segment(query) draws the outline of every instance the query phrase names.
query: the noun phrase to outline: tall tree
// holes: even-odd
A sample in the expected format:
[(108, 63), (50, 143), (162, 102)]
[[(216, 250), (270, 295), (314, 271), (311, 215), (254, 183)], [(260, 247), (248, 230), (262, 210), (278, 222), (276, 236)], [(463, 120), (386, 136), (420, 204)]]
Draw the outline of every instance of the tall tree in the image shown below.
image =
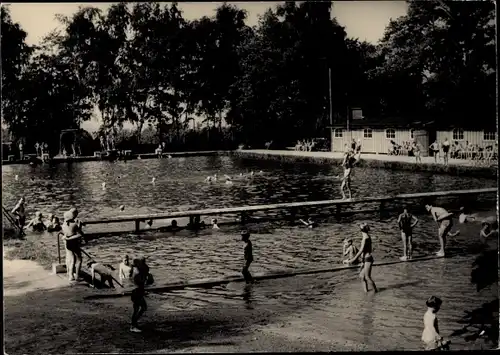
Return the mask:
[(441, 117), (442, 122), (465, 123), (473, 116), (478, 115), (489, 117), (493, 120), (495, 109), (494, 93), (495, 89), (495, 49), (493, 20), (494, 16), (494, 5), (492, 1), (476, 2), (453, 2), (433, 1), (423, 2), (411, 1), (406, 15), (389, 23), (380, 45), (380, 53), (384, 60), (378, 72), (388, 109), (393, 112), (426, 112)]
[(2, 118), (12, 132), (18, 137), (22, 136), (23, 131), (18, 131), (19, 123), (26, 119), (22, 115), (21, 109), (23, 105), (23, 98), (19, 95), (22, 88), (22, 77), (26, 70), (33, 48), (26, 43), (27, 34), (21, 27), (19, 23), (13, 23), (8, 6), (1, 6), (1, 46), (2, 50), (1, 69), (1, 82), (2, 98), (1, 102)]

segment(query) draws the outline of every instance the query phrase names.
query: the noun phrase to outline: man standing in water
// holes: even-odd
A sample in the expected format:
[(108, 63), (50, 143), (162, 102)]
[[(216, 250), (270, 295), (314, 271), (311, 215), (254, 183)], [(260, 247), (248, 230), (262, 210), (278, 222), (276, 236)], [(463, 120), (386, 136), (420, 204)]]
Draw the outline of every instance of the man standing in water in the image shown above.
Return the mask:
[(403, 243), (403, 255), (399, 260), (406, 261), (412, 259), (412, 231), (418, 222), (418, 219), (407, 211), (405, 207), (403, 213), (399, 215), (397, 222), (399, 227), (401, 231), (401, 235)]
[(25, 200), (22, 196), (16, 205), (11, 212), (15, 217), (16, 215), (16, 221), (20, 229), (23, 230), (26, 220), (25, 204)]
[(453, 237), (459, 234), (459, 231), (454, 233), (450, 233), (453, 225), (452, 220), (453, 214), (449, 212), (445, 209), (441, 207), (435, 207), (429, 204), (425, 206), (425, 207), (428, 212), (430, 212), (433, 218), (438, 225), (438, 236), (440, 244), (440, 250), (435, 254), (439, 257), (444, 257), (445, 255), (446, 238), (449, 235)]

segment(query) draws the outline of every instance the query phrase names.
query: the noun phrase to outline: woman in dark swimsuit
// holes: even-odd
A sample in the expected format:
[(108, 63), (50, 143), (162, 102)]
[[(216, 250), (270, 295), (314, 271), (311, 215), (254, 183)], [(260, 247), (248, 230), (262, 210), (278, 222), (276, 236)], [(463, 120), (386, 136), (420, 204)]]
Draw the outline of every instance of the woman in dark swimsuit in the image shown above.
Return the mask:
[(360, 272), (359, 276), (362, 281), (362, 284), (365, 292), (369, 292), (368, 284), (371, 284), (374, 292), (378, 292), (375, 284), (371, 277), (371, 272), (374, 260), (372, 254), (372, 240), (368, 233), (369, 231), (369, 226), (364, 223), (359, 226), (362, 233), (362, 240), (360, 248), (358, 252), (353, 258), (347, 262), (352, 262), (361, 256), (362, 263)]

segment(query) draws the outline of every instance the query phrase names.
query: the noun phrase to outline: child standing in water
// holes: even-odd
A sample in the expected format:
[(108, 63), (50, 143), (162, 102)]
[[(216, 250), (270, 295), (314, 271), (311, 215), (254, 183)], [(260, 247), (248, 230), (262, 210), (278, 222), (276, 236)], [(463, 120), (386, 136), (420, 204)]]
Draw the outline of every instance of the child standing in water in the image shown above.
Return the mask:
[(424, 324), (424, 329), (422, 335), (422, 340), (425, 345), (425, 350), (441, 350), (449, 346), (449, 341), (445, 341), (440, 335), (438, 325), (437, 312), (439, 311), (442, 304), (442, 300), (435, 296), (431, 296), (426, 302), (428, 308), (423, 318)]
[(245, 230), (241, 232), (242, 238), (242, 242), (243, 240), (246, 244), (246, 245), (244, 249), (244, 254), (245, 264), (242, 270), (242, 273), (244, 277), (247, 284), (252, 283), (253, 283), (253, 278), (249, 271), (249, 267), (250, 265), (253, 261), (253, 252), (252, 243), (250, 240), (250, 233)]

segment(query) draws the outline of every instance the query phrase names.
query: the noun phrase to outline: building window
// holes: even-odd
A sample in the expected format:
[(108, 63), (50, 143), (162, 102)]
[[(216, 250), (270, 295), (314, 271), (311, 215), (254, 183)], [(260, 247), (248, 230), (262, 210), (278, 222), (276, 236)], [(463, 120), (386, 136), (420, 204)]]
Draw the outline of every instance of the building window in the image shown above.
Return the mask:
[(410, 139), (413, 140), (414, 138), (414, 129), (410, 129)]
[(364, 129), (364, 134), (363, 132), (364, 138), (372, 138), (373, 136), (373, 134), (372, 129)]
[(337, 138), (342, 138), (343, 136), (343, 130), (341, 129), (335, 129), (334, 132), (334, 137)]
[(393, 129), (387, 129), (386, 132), (386, 138), (389, 139), (395, 139), (395, 130)]
[(483, 140), (488, 141), (495, 141), (496, 139), (496, 132), (492, 131), (484, 131), (483, 134)]
[(464, 131), (461, 129), (454, 129), (453, 132), (453, 140), (464, 140)]

